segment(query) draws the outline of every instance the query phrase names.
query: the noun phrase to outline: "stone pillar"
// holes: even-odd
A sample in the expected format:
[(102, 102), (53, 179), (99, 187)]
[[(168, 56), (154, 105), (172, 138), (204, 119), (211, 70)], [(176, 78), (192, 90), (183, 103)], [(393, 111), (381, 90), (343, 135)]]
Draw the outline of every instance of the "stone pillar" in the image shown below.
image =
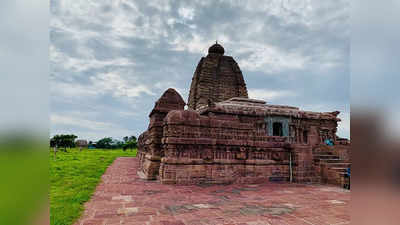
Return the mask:
[(293, 181), (298, 183), (309, 182), (315, 182), (317, 179), (314, 172), (313, 164), (313, 160), (312, 147), (308, 145), (298, 144), (296, 145), (292, 145), (292, 154), (293, 166)]
[(313, 126), (311, 126), (309, 132), (308, 137), (309, 145), (313, 147), (319, 145), (320, 141), (320, 137), (319, 136), (317, 127)]

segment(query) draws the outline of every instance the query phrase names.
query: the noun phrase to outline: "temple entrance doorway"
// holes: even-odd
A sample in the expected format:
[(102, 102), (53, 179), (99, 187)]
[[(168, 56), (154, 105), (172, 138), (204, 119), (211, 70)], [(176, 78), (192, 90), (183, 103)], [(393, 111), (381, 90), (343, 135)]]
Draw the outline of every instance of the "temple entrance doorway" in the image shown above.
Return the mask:
[(282, 123), (278, 122), (274, 122), (273, 125), (273, 136), (283, 136), (283, 128)]

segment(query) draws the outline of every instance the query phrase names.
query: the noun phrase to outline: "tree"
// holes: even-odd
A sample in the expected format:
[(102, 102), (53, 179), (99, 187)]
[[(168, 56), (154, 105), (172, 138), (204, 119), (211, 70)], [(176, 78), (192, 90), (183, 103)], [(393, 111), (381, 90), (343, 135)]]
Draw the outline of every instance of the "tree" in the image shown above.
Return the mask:
[(131, 150), (137, 147), (137, 138), (133, 135), (129, 137), (127, 136), (123, 138), (125, 142), (123, 146), (123, 150), (125, 151), (126, 149), (130, 148)]
[(96, 146), (96, 148), (106, 148), (104, 149), (110, 148), (112, 147), (112, 143), (113, 141), (111, 137), (107, 137), (103, 138), (97, 141)]
[(50, 140), (50, 147), (57, 147), (55, 148), (61, 147), (59, 148), (63, 147), (65, 152), (67, 147), (71, 148), (74, 147), (75, 147), (75, 140), (77, 137), (76, 135), (72, 134), (60, 134), (53, 136)]
[(118, 149), (123, 148), (124, 144), (125, 143), (119, 140), (114, 140), (112, 144), (112, 148), (114, 149)]

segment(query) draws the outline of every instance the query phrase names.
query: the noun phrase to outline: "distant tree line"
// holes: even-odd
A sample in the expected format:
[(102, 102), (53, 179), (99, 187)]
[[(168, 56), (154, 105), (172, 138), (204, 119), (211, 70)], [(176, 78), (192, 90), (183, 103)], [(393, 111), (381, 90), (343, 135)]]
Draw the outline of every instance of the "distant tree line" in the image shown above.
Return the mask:
[(66, 148), (71, 148), (75, 147), (75, 140), (77, 137), (76, 135), (72, 134), (60, 134), (53, 136), (50, 140), (50, 147), (54, 147), (62, 149), (66, 152)]
[[(90, 148), (113, 149), (121, 149), (121, 147), (124, 151), (128, 149), (134, 150), (137, 146), (137, 139), (136, 137), (132, 135), (133, 136), (127, 136), (123, 137), (123, 141), (117, 140), (110, 137), (106, 137), (99, 140), (95, 142), (91, 141), (90, 140), (87, 147)], [(73, 134), (57, 134), (50, 139), (50, 147), (54, 148), (59, 148), (65, 151), (66, 151), (67, 148), (73, 148), (80, 144), (76, 140), (77, 136)]]

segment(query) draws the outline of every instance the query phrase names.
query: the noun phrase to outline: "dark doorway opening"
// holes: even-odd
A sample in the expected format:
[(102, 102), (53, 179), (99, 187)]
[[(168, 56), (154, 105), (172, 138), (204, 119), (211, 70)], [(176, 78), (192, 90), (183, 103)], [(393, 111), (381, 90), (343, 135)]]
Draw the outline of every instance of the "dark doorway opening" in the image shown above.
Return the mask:
[(283, 136), (283, 130), (282, 123), (278, 122), (274, 122), (276, 123), (273, 123), (273, 136)]
[(307, 131), (303, 131), (303, 141), (304, 143), (308, 143), (308, 132)]

